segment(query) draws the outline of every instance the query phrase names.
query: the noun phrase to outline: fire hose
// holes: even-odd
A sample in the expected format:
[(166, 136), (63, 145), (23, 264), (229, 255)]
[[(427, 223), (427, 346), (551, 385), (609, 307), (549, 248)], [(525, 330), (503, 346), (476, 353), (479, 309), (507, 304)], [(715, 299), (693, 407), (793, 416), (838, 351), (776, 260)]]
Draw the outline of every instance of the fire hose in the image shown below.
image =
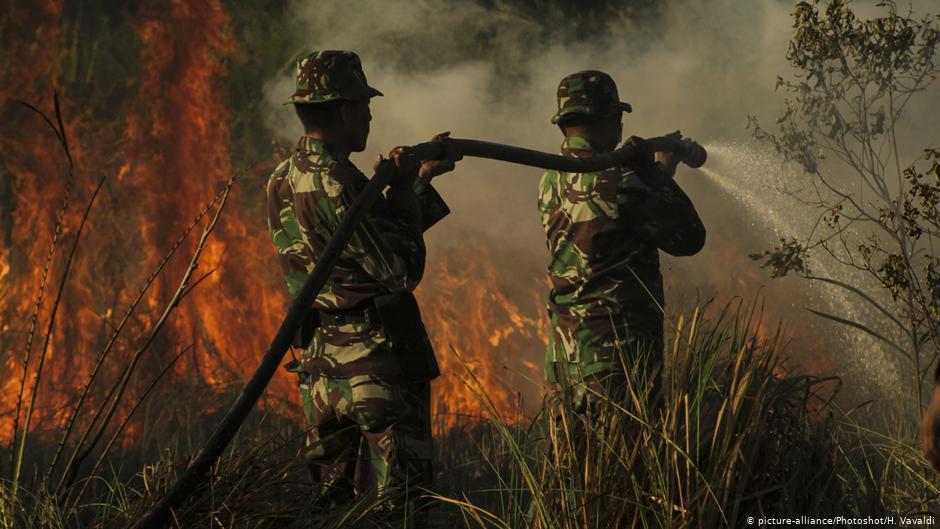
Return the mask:
[[(368, 211), (395, 176), (394, 162), (387, 160), (379, 164), (374, 176), (356, 198), (317, 261), (313, 270), (291, 304), (287, 314), (259, 365), (236, 400), (209, 439), (163, 498), (134, 525), (132, 529), (159, 529), (167, 522), (172, 509), (177, 508), (192, 492), (224, 451), (274, 375), (300, 326), (312, 309), (312, 303), (324, 286), (337, 260)], [(690, 167), (700, 167), (706, 161), (706, 152), (700, 145), (676, 134), (643, 140), (629, 141), (615, 151), (586, 158), (574, 158), (496, 143), (466, 139), (443, 138), (409, 147), (406, 151), (418, 160), (460, 159), (465, 156), (485, 158), (541, 168), (570, 172), (593, 172), (650, 158), (652, 152), (673, 152)]]

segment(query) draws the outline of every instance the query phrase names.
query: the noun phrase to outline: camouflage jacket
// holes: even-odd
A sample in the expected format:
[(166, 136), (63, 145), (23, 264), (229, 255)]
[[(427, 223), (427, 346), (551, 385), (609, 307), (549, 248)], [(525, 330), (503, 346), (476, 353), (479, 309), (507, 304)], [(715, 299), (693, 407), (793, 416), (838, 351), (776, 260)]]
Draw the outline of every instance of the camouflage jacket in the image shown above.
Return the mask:
[[(588, 375), (617, 368), (620, 353), (629, 357), (631, 348), (644, 347), (662, 351), (664, 298), (658, 250), (662, 250), (672, 255), (692, 255), (704, 245), (705, 230), (690, 200), (674, 181), (653, 161), (651, 156), (645, 163), (590, 173), (545, 172), (540, 180), (538, 204), (551, 258), (549, 269), (551, 285), (548, 307), (552, 327), (546, 358), (546, 376), (554, 382), (556, 366), (566, 373)], [(562, 154), (579, 158), (593, 156), (594, 150), (586, 139), (569, 136), (562, 145)]]
[[(357, 229), (313, 305), (319, 310), (344, 310), (356, 308), (383, 294), (413, 290), (422, 278), (425, 262), (424, 231), (449, 213), (447, 206), (426, 180), (417, 177), (413, 188), (392, 188), (373, 205), (365, 219)], [(349, 159), (335, 157), (322, 141), (303, 136), (290, 158), (280, 164), (270, 176), (267, 187), (268, 226), (285, 274), (289, 293), (293, 296), (299, 291), (354, 199), (368, 182), (367, 177), (355, 167)], [(399, 372), (398, 361), (387, 346), (386, 339), (380, 327), (365, 323), (349, 323), (339, 326), (325, 326), (318, 329), (309, 348), (304, 353), (304, 364), (328, 375), (345, 376), (368, 373), (393, 375)]]

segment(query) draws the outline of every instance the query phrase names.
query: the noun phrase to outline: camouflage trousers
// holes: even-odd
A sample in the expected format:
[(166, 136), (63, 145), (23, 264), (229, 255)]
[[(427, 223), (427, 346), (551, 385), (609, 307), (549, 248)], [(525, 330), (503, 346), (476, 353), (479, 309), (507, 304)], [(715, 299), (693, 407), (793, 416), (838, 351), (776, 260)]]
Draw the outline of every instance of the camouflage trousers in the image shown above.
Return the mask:
[(631, 408), (639, 404), (652, 409), (661, 405), (662, 397), (662, 380), (661, 365), (642, 366), (644, 372), (640, 376), (630, 375), (623, 371), (604, 371), (583, 377), (578, 375), (555, 370), (556, 381), (551, 397), (554, 416), (558, 417), (562, 413), (571, 413), (591, 423), (607, 420), (606, 416), (627, 410), (634, 412)]
[(312, 377), (300, 372), (300, 393), (308, 428), (306, 459), (314, 480), (319, 484), (318, 505), (331, 506), (347, 502), (357, 495), (375, 493), (388, 509), (417, 508), (414, 499), (421, 495), (420, 489), (431, 485), (433, 446), (430, 423), (430, 382), (396, 382), (373, 375), (354, 376), (347, 378)]
[[(654, 361), (633, 366), (632, 371), (604, 371), (583, 377), (558, 368), (555, 373), (557, 382), (549, 396), (549, 472), (543, 477), (545, 505), (558, 526), (579, 526), (586, 520), (596, 521), (599, 526), (609, 527), (630, 526), (636, 515), (635, 503), (626, 500), (630, 495), (624, 492), (644, 487), (646, 482), (643, 447), (647, 445), (650, 435), (643, 423), (655, 424), (661, 408), (661, 362)], [(544, 527), (539, 517), (530, 512), (530, 527)]]
[[(624, 411), (628, 404), (648, 406), (652, 409), (659, 406), (662, 396), (663, 340), (661, 336), (628, 336), (612, 342), (617, 346), (606, 348), (592, 348), (592, 355), (579, 350), (575, 358), (587, 357), (604, 360), (587, 363), (558, 362), (551, 364), (552, 374), (555, 381), (552, 402), (556, 419), (563, 412), (569, 412), (589, 423), (605, 420), (604, 417)], [(597, 365), (609, 365), (611, 368), (592, 369)], [(581, 343), (581, 348), (589, 348), (587, 344)]]

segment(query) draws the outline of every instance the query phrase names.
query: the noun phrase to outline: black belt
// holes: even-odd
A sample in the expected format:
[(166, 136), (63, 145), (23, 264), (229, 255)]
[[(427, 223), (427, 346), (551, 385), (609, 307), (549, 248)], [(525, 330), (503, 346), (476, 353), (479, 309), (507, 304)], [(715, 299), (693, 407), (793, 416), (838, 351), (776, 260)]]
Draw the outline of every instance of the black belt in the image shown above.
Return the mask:
[(374, 305), (370, 304), (349, 309), (337, 310), (319, 310), (319, 321), (320, 325), (339, 325), (355, 323), (374, 323), (378, 324), (380, 321), (377, 310)]

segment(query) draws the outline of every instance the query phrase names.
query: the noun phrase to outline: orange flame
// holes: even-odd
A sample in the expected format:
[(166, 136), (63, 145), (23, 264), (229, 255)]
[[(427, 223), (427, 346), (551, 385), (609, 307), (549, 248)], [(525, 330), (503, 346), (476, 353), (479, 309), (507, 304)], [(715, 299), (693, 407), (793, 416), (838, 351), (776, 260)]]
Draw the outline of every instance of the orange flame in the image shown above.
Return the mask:
[(505, 294), (491, 254), (480, 241), (472, 241), (459, 250), (448, 252), (446, 260), (429, 270), (417, 292), (426, 324), (441, 366), (442, 377), (434, 383), (433, 415), (438, 429), (449, 429), (465, 419), (481, 418), (485, 415), (480, 399), (480, 389), (503, 420), (516, 421), (523, 415), (522, 395), (533, 393), (533, 386), (521, 387), (526, 379), (541, 380), (541, 369), (531, 359), (543, 357), (547, 336), (541, 292), (533, 290), (534, 302), (532, 308), (522, 309)]
[[(61, 203), (65, 192), (60, 178), (63, 173), (60, 157), (32, 155), (38, 152), (58, 152), (54, 142), (35, 116), (11, 104), (4, 108), (5, 133), (0, 144), (0, 157), (5, 167), (3, 178), (8, 184), (0, 187), (0, 204), (6, 212), (0, 222), (0, 330), (0, 349), (4, 354), (5, 372), (9, 374), (2, 380), (2, 412), (5, 418), (0, 423), (0, 440), (8, 440), (13, 429), (11, 417), (19, 387), (22, 357), (25, 350), (25, 337), (33, 310), (34, 293), (40, 283), (49, 247), (48, 238), (37, 239), (37, 234), (48, 233), (57, 211), (40, 205)], [(63, 33), (59, 23), (62, 10), (62, 2), (47, 1), (8, 6), (2, 39), (5, 54), (0, 101), (9, 102), (39, 86), (51, 87), (49, 80), (57, 77), (62, 52), (54, 47), (36, 46), (35, 42), (56, 42)], [(37, 328), (42, 329), (49, 316), (45, 309), (38, 313)], [(54, 413), (65, 403), (60, 397), (54, 402), (43, 403)], [(59, 385), (63, 378), (59, 372), (47, 377), (50, 385)], [(73, 225), (66, 225), (61, 238), (67, 239)], [(47, 283), (53, 283), (57, 270), (53, 269), (48, 275)], [(56, 357), (57, 350), (53, 346), (48, 355)], [(31, 377), (26, 379), (27, 389), (32, 387)]]
[[(57, 257), (74, 237), (78, 208), (88, 200), (90, 179), (105, 173), (110, 179), (89, 220), (49, 348), (34, 428), (49, 432), (61, 426), (96, 357), (139, 288), (188, 223), (232, 174), (230, 128), (233, 112), (227, 100), (225, 60), (237, 48), (221, 0), (157, 2), (145, 1), (134, 15), (134, 29), (140, 42), (139, 73), (125, 88), (134, 94), (123, 108), (109, 108), (108, 101), (62, 93), (67, 128), (77, 166), (74, 196)], [(493, 258), (482, 241), (475, 241), (430, 262), (427, 277), (417, 293), (444, 375), (434, 383), (434, 412), (439, 430), (452, 427), (465, 418), (485, 415), (473, 388), (481, 387), (503, 419), (513, 421), (523, 416), (521, 396), (537, 393), (527, 378), (540, 383), (547, 327), (544, 306), (546, 287), (536, 278), (523, 296), (509, 296)], [(179, 308), (140, 366), (130, 401), (183, 346), (195, 345), (162, 387), (168, 390), (194, 392), (216, 391), (239, 385), (256, 365), (286, 310), (287, 300), (264, 218), (259, 176), (248, 189), (238, 188), (203, 256), (199, 274), (215, 270)], [(50, 134), (28, 112), (3, 109), (7, 124), (0, 136), (0, 156), (4, 170), (15, 177), (9, 190), (0, 185), (0, 204), (11, 213), (0, 220), (0, 349), (5, 355), (6, 376), (0, 380), (0, 443), (9, 440), (29, 319), (49, 245), (51, 227), (64, 195), (63, 160)], [(0, 71), (2, 99), (36, 99), (35, 94), (49, 94), (54, 79), (69, 87), (68, 72), (62, 70), (70, 52), (61, 45), (36, 46), (36, 42), (61, 43), (61, 1), (11, 7), (5, 17), (14, 22), (0, 36), (10, 62)], [(189, 241), (160, 276), (125, 330), (92, 397), (91, 410), (145, 336), (173, 292), (194, 245)], [(710, 266), (711, 276), (702, 281), (720, 292), (756, 292), (762, 282), (751, 266)], [(298, 402), (293, 377), (281, 372), (267, 391), (268, 403)], [(40, 335), (49, 319), (49, 295), (62, 271), (60, 258), (49, 274), (46, 302), (39, 314)], [(708, 245), (728, 245), (717, 259), (740, 261), (743, 251), (712, 237)], [(219, 403), (201, 400), (189, 403), (204, 410)], [(717, 275), (731, 269), (745, 272), (733, 278)], [(141, 426), (130, 424), (131, 439)], [(667, 281), (675, 284), (676, 275), (666, 274)], [(80, 100), (93, 111), (76, 105)]]
[[(127, 105), (100, 116), (68, 106), (63, 111), (78, 164), (76, 186), (80, 191), (67, 218), (66, 235), (75, 230), (77, 205), (88, 197), (88, 175), (113, 174), (88, 223), (50, 346), (33, 429), (52, 431), (62, 425), (97, 356), (139, 288), (194, 215), (230, 176), (230, 110), (225, 97), (225, 57), (236, 49), (220, 2), (152, 2), (143, 3), (134, 17), (134, 29), (140, 41), (139, 76), (129, 81), (135, 92)], [(182, 346), (195, 345), (162, 385), (180, 392), (239, 385), (255, 366), (288, 306), (256, 190), (242, 198), (237, 191), (202, 257), (199, 272), (215, 271), (181, 305), (142, 361), (130, 390), (130, 402)], [(445, 375), (436, 385), (437, 412), (453, 425), (459, 414), (480, 416), (481, 412), (470, 391), (459, 379), (463, 370), (449, 348), (468, 353), (465, 359), (501, 414), (510, 419), (520, 416), (518, 390), (506, 385), (519, 381), (510, 369), (531, 375), (539, 370), (528, 358), (542, 354), (537, 308), (524, 312), (499, 290), (494, 265), (479, 243), (460, 266), (461, 255), (448, 257), (448, 263), (430, 274), (420, 294)], [(17, 177), (13, 222), (2, 223), (14, 242), (0, 251), (0, 307), (7, 364), (0, 407), (9, 416), (15, 404), (26, 324), (38, 286), (53, 217), (63, 197), (62, 182), (46, 175), (62, 174), (62, 161), (47, 131), (22, 117), (17, 138), (5, 133), (2, 155), (5, 167)], [(159, 276), (118, 343), (91, 397), (93, 410), (149, 330), (176, 287), (193, 247), (190, 240)], [(36, 47), (19, 63), (5, 94), (32, 93), (64, 74), (55, 68), (64, 52)], [(267, 392), (269, 402), (297, 401), (294, 378), (281, 372)], [(61, 6), (44, 12), (40, 29), (45, 42), (56, 42)], [(0, 440), (9, 440), (11, 421), (4, 420)], [(40, 332), (48, 318), (48, 301), (40, 315)], [(127, 436), (133, 438), (141, 426), (130, 423)], [(200, 401), (203, 410), (216, 404)], [(22, 11), (22, 17), (39, 16)]]

